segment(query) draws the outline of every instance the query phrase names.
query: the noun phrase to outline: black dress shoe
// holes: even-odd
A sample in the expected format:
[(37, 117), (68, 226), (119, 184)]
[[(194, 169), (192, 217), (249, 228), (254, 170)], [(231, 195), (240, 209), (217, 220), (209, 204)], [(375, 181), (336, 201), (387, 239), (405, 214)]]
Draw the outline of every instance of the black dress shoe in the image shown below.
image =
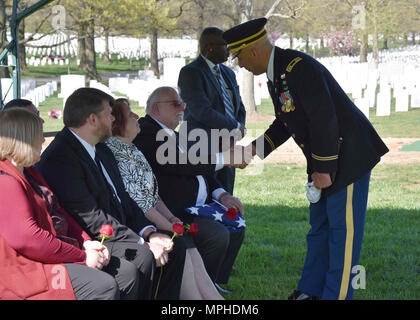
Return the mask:
[(226, 290), (228, 289), (223, 289), (221, 286), (216, 283), (214, 283), (215, 286), (218, 291), (223, 294), (232, 294), (232, 291)]
[(295, 290), (288, 298), (288, 300), (319, 300), (319, 298), (318, 297), (307, 294), (304, 293), (298, 290)]

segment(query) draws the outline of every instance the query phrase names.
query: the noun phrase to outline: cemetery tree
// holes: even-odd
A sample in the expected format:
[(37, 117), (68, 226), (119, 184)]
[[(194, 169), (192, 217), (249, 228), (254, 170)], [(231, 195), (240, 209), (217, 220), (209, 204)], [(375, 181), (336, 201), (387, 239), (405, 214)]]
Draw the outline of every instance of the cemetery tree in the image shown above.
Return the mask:
[(139, 2), (144, 6), (144, 10), (139, 14), (142, 16), (138, 16), (139, 23), (141, 27), (141, 31), (149, 34), (151, 41), (151, 67), (157, 77), (160, 77), (158, 61), (158, 37), (160, 32), (165, 32), (169, 34), (173, 33), (175, 29), (177, 20), (181, 14), (179, 11), (180, 5), (180, 1), (158, 0), (143, 0)]
[[(2, 31), (0, 35), (0, 53), (1, 51), (2, 53), (9, 43), (7, 39), (7, 34), (8, 33), (4, 32), (8, 27), (6, 9), (6, 5), (5, 0), (0, 0), (0, 28)], [(0, 78), (10, 78), (10, 73), (8, 68), (0, 67)], [(5, 57), (5, 61), (0, 61), (0, 63), (5, 64), (7, 64), (7, 57)]]
[(416, 33), (420, 30), (420, 4), (418, 0), (407, 0), (403, 2), (394, 0), (391, 5), (392, 7), (398, 15), (397, 20), (395, 24), (396, 29), (400, 33), (398, 34), (403, 36), (404, 46), (408, 45), (408, 35), (411, 34), (412, 40), (412, 45), (415, 45), (415, 37)]
[[(182, 13), (177, 22), (176, 30), (181, 32), (181, 34), (187, 34), (193, 36), (195, 33), (196, 39), (199, 39), (202, 32), (205, 26), (216, 25), (221, 26), (224, 24), (214, 20), (222, 13), (221, 7), (224, 5), (218, 0), (211, 1), (205, 0), (187, 0), (180, 8), (182, 9)], [(197, 56), (200, 51), (199, 42), (197, 42)]]
[(358, 7), (361, 8), (361, 12), (355, 13), (364, 19), (364, 25), (358, 27), (358, 33), (360, 40), (360, 62), (366, 62), (368, 44), (367, 43), (368, 35), (372, 36), (372, 47), (373, 59), (377, 65), (379, 61), (379, 38), (383, 37), (386, 48), (388, 46), (387, 41), (390, 37), (396, 37), (401, 34), (406, 39), (405, 35), (409, 32), (410, 28), (416, 29), (415, 22), (417, 18), (417, 29), (418, 27), (418, 12), (416, 15), (416, 0), (400, 1), (396, 0), (347, 0), (346, 3), (350, 11)]
[[(38, 11), (26, 18), (22, 20), (19, 26), (19, 48), (20, 62), (21, 72), (24, 73), (29, 72), (26, 61), (26, 47), (31, 47), (33, 46), (29, 43), (34, 40), (38, 40), (48, 35), (55, 33), (57, 30), (52, 28), (51, 24), (47, 23), (52, 15), (52, 4), (49, 4), (44, 8)], [(60, 0), (53, 4), (56, 5), (60, 3)], [(22, 6), (24, 3), (24, 1), (20, 1)], [(51, 48), (56, 44), (53, 44), (49, 47)], [(27, 31), (30, 35), (25, 35)], [(40, 32), (43, 35), (39, 35)]]
[(77, 57), (79, 64), (78, 68), (83, 71), (88, 72), (88, 67), (92, 72), (97, 75), (96, 68), (96, 60), (92, 60), (92, 55), (90, 55), (90, 61), (88, 61), (88, 51), (95, 47), (87, 43), (92, 40), (89, 38), (89, 24), (91, 25), (90, 29), (92, 29), (92, 23), (94, 25), (92, 13), (94, 13), (90, 9), (91, 5), (84, 1), (80, 0), (64, 0), (64, 5), (66, 9), (66, 13), (72, 21), (66, 26), (69, 29), (74, 31), (77, 35), (78, 46)]
[[(100, 77), (97, 71), (96, 62), (95, 39), (98, 30), (97, 23), (100, 22), (104, 23), (109, 17), (109, 12), (114, 11), (119, 12), (113, 6), (110, 1), (96, 0), (85, 1), (79, 0), (65, 0), (64, 4), (67, 12), (72, 20), (72, 24), (68, 27), (77, 32), (78, 40), (78, 58), (80, 62), (79, 68), (85, 71), (88, 80), (91, 79), (100, 80)], [(103, 26), (101, 30), (105, 30)]]
[(110, 65), (111, 61), (110, 59), (109, 40), (110, 35), (118, 35), (122, 34), (127, 35), (141, 35), (141, 27), (138, 21), (142, 20), (139, 15), (146, 9), (145, 5), (142, 1), (126, 0), (121, 0), (117, 1), (113, 0), (101, 0), (96, 3), (96, 10), (101, 14), (97, 14), (95, 20), (96, 32), (101, 36), (105, 36), (105, 49), (104, 62)]

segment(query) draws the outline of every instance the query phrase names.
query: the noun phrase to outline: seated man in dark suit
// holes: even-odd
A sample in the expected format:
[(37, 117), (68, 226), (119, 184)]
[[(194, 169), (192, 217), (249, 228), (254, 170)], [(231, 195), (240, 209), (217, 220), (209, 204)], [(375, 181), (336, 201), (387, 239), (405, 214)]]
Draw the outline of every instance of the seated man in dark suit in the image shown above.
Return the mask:
[(173, 245), (168, 235), (156, 232), (156, 228), (145, 217), (143, 213), (126, 192), (118, 169), (96, 150), (95, 145), (111, 136), (114, 118), (111, 114), (114, 99), (102, 91), (91, 88), (82, 88), (75, 91), (66, 101), (64, 112), (64, 121), (65, 127), (55, 138), (44, 152), (37, 166), (58, 197), (61, 204), (92, 237), (98, 236), (101, 225), (110, 224), (114, 230), (114, 235), (104, 242), (112, 255), (127, 259), (138, 267), (140, 278), (140, 299), (152, 299), (160, 271), (154, 267), (165, 266), (160, 282), (158, 299), (178, 299), (185, 258), (185, 244), (176, 238)]
[[(150, 96), (147, 102), (146, 111), (147, 115), (139, 120), (141, 131), (133, 142), (142, 152), (147, 159), (153, 170), (158, 182), (160, 196), (172, 213), (177, 216), (185, 223), (197, 222), (200, 231), (193, 239), (201, 255), (210, 278), (216, 283), (227, 284), (231, 270), (244, 238), (244, 231), (236, 232), (229, 232), (225, 226), (215, 221), (199, 217), (194, 217), (185, 212), (185, 208), (210, 202), (212, 198), (217, 200), (227, 207), (236, 207), (243, 214), (243, 207), (241, 201), (226, 192), (215, 178), (215, 170), (223, 167), (223, 163), (211, 164), (215, 161), (207, 161), (211, 163), (193, 163), (186, 157), (189, 143), (184, 143), (178, 132), (173, 131), (183, 118), (184, 104), (175, 89), (168, 87), (162, 87), (155, 90)], [(172, 137), (173, 145), (168, 147), (176, 152), (169, 162), (157, 158), (164, 156), (164, 141), (160, 141), (159, 135), (165, 132)], [(212, 156), (212, 160), (216, 159)]]

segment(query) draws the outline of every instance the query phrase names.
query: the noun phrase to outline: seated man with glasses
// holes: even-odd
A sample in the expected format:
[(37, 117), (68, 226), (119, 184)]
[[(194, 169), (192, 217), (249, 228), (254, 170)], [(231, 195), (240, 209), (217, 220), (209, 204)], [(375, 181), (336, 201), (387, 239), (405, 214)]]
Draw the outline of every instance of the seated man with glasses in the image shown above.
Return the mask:
[[(211, 163), (193, 163), (189, 156), (188, 142), (183, 135), (186, 131), (181, 124), (180, 132), (174, 131), (182, 120), (184, 113), (184, 104), (176, 90), (170, 87), (160, 87), (153, 92), (148, 99), (146, 107), (146, 116), (138, 120), (141, 130), (133, 142), (144, 155), (152, 168), (158, 182), (159, 196), (173, 214), (185, 223), (189, 224), (193, 222), (197, 223), (199, 231), (193, 238), (195, 244), (202, 258), (208, 274), (214, 283), (227, 284), (231, 270), (244, 238), (244, 231), (234, 232), (229, 232), (227, 227), (216, 221), (192, 215), (185, 212), (185, 208), (209, 203), (214, 199), (220, 202), (227, 207), (235, 207), (243, 214), (243, 205), (239, 199), (226, 192), (215, 178), (215, 171), (224, 167), (223, 161), (207, 161)], [(222, 293), (227, 292), (217, 286)]]

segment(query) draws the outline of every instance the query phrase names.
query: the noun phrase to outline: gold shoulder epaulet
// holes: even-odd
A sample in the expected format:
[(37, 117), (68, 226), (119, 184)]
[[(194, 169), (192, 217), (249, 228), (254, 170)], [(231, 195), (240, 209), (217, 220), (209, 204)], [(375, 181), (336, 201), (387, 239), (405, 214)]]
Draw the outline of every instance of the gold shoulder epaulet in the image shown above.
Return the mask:
[(286, 68), (286, 71), (290, 73), (296, 64), (302, 60), (302, 58), (301, 57), (297, 57), (295, 58), (290, 62)]

